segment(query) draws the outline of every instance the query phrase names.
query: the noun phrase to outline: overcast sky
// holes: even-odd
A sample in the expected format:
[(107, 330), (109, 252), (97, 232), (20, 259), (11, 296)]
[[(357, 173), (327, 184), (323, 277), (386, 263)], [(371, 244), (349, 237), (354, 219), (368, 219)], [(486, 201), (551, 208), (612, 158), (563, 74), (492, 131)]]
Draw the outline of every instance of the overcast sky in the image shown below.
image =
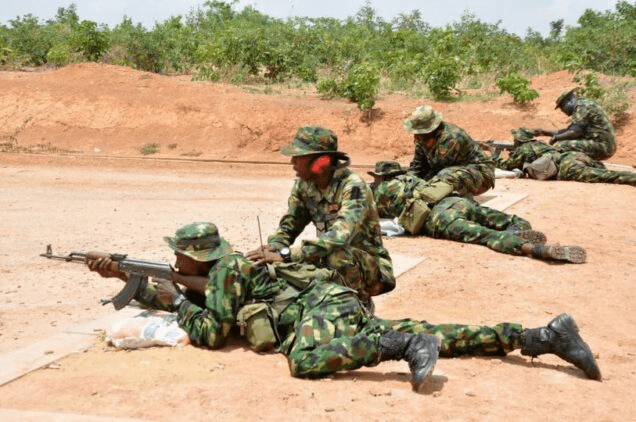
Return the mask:
[[(415, 10), (420, 10), (424, 21), (435, 27), (443, 27), (447, 24), (458, 21), (464, 11), (471, 11), (483, 22), (494, 24), (501, 21), (500, 27), (512, 33), (524, 36), (528, 27), (540, 32), (543, 36), (549, 35), (549, 22), (564, 18), (565, 25), (575, 26), (579, 17), (588, 8), (596, 11), (615, 10), (616, 0), (371, 0), (371, 5), (385, 21), (390, 21), (401, 13), (409, 13)], [(146, 29), (152, 29), (156, 22), (163, 22), (171, 16), (181, 15), (186, 16), (192, 10), (204, 4), (203, 0), (4, 0), (0, 11), (0, 24), (9, 25), (8, 21), (27, 14), (31, 14), (43, 21), (54, 18), (59, 7), (68, 7), (74, 2), (77, 6), (77, 12), (81, 20), (89, 20), (101, 24), (106, 24), (111, 28), (121, 23), (124, 16), (131, 18), (134, 24), (141, 23)], [(330, 17), (341, 19), (354, 15), (365, 4), (365, 0), (241, 0), (233, 9), (240, 11), (248, 4), (265, 15), (280, 18), (297, 17)]]

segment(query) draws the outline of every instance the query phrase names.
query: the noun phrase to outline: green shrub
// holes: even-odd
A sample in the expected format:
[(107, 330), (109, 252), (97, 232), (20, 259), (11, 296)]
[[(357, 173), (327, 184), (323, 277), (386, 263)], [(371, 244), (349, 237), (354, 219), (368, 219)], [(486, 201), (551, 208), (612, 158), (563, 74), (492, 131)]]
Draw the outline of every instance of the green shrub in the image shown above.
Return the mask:
[(347, 72), (347, 77), (344, 82), (343, 89), (344, 96), (352, 101), (356, 102), (359, 110), (369, 110), (373, 108), (377, 95), (379, 80), (379, 74), (378, 67), (374, 64), (365, 63), (352, 65)]
[(98, 61), (108, 48), (109, 44), (108, 36), (104, 29), (99, 27), (95, 22), (85, 20), (80, 23), (78, 27), (74, 29), (69, 43), (71, 47), (83, 55), (89, 60), (94, 61)]
[(538, 92), (530, 87), (530, 82), (518, 73), (517, 72), (513, 72), (507, 75), (496, 79), (496, 84), (499, 88), (501, 93), (506, 92), (512, 95), (514, 102), (522, 104), (532, 101), (539, 96)]
[(584, 96), (596, 100), (600, 100), (605, 93), (599, 82), (597, 75), (594, 71), (577, 71), (573, 77), (573, 81), (578, 83), (582, 83), (583, 87), (579, 89), (579, 93)]
[(451, 57), (437, 57), (428, 61), (423, 71), (428, 88), (435, 99), (442, 100), (447, 100), (451, 98), (452, 94), (460, 80), (460, 67), (457, 61)]
[(64, 66), (70, 63), (71, 58), (70, 49), (68, 45), (64, 44), (55, 44), (47, 53), (46, 58), (48, 63), (52, 64), (59, 67)]
[(339, 97), (343, 97), (355, 102), (360, 110), (368, 110), (373, 108), (377, 95), (379, 80), (379, 71), (377, 65), (368, 63), (362, 63), (360, 64), (352, 64), (345, 70), (337, 70), (334, 77), (320, 79), (316, 85), (318, 92), (325, 98), (329, 99)]
[(145, 144), (140, 150), (140, 152), (144, 155), (151, 155), (157, 153), (159, 150), (159, 145), (155, 143), (151, 143), (153, 144)]

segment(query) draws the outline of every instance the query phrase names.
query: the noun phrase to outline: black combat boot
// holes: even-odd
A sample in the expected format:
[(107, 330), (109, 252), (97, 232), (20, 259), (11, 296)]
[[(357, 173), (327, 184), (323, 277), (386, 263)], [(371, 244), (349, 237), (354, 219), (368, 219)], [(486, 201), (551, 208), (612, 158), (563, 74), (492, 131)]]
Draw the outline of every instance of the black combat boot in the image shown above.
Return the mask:
[(568, 362), (583, 370), (588, 377), (595, 380), (601, 381), (601, 374), (595, 360), (589, 347), (583, 340), (578, 333), (578, 328), (572, 317), (565, 313), (558, 316), (548, 323), (547, 327), (543, 327), (525, 330), (521, 337), (523, 342), (520, 354), (535, 357), (542, 354), (551, 353), (556, 355)]
[(426, 334), (415, 334), (393, 331), (388, 331), (380, 338), (379, 347), (379, 361), (394, 360), (407, 360), (412, 376), (411, 383), (414, 391), (419, 391), (433, 371), (438, 355), (439, 340), (434, 336)]

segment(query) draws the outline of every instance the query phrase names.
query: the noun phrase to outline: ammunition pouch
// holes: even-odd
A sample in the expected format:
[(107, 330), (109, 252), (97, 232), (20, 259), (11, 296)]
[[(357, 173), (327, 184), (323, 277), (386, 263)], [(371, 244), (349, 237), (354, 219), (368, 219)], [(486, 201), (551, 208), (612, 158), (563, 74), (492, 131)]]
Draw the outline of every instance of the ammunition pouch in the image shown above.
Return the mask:
[(453, 192), (453, 187), (448, 183), (441, 181), (419, 184), (413, 191), (411, 196), (408, 200), (403, 211), (398, 218), (398, 223), (411, 234), (417, 234), (425, 223), (433, 206)]
[(245, 304), (239, 311), (237, 315), (237, 323), (241, 331), (241, 335), (245, 336), (253, 349), (258, 352), (264, 352), (271, 351), (280, 341), (276, 328), (278, 323), (278, 317), (284, 310), (299, 294), (303, 290), (308, 287), (311, 282), (317, 279), (324, 280), (334, 280), (338, 275), (334, 269), (319, 268), (309, 264), (295, 263), (276, 263), (267, 265), (267, 270), (271, 280), (284, 279), (288, 286), (272, 300)]
[(237, 315), (237, 323), (241, 331), (241, 335), (245, 336), (254, 350), (258, 352), (263, 352), (273, 349), (277, 341), (277, 336), (274, 327), (274, 311), (268, 303), (264, 302), (257, 302), (244, 305), (239, 311)]
[(426, 202), (420, 199), (411, 198), (407, 202), (405, 208), (398, 218), (398, 224), (411, 234), (418, 234), (420, 230), (426, 221), (431, 210)]

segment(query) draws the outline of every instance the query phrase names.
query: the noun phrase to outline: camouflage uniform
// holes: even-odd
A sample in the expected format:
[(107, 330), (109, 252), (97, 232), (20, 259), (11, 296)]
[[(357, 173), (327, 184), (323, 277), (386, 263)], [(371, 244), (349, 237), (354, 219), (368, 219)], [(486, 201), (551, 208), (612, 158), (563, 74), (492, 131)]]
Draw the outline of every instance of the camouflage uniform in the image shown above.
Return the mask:
[(421, 142), (416, 142), (414, 157), (410, 164), (410, 173), (424, 180), (433, 182), (440, 180), (452, 185), (456, 194), (461, 196), (478, 195), (494, 187), (495, 180), (494, 169), (494, 162), (462, 128), (449, 123), (443, 122), (441, 113), (436, 112), (429, 106), (423, 106), (417, 108), (410, 117), (404, 121), (404, 126), (407, 132), (413, 134), (429, 133), (435, 131), (436, 145), (431, 149)]
[[(432, 207), (431, 211), (419, 234), (434, 238), (454, 240), (458, 242), (480, 244), (502, 253), (521, 255), (521, 246), (528, 241), (507, 230), (515, 229), (519, 231), (531, 229), (531, 224), (522, 218), (480, 205), (471, 199), (452, 196), (443, 199)], [(386, 218), (393, 218), (399, 216), (403, 211), (407, 201), (417, 190), (419, 185), (427, 185), (420, 179), (407, 174), (397, 176), (373, 186), (373, 191), (380, 216)]]
[(628, 171), (616, 171), (607, 169), (604, 164), (591, 158), (583, 153), (572, 151), (563, 153), (551, 146), (539, 141), (532, 141), (521, 145), (506, 159), (498, 157), (496, 162), (498, 168), (506, 170), (523, 169), (524, 163), (530, 163), (546, 154), (551, 155), (558, 169), (556, 177), (558, 180), (586, 182), (589, 183), (605, 183), (624, 184), (636, 186), (636, 173)]
[[(364, 297), (372, 296), (390, 291), (396, 286), (392, 268), (392, 262), (387, 249), (383, 245), (377, 211), (369, 185), (358, 175), (346, 167), (336, 169), (326, 190), (319, 189), (314, 183), (298, 179), (294, 183), (288, 202), (288, 210), (281, 219), (278, 228), (268, 239), (268, 244), (278, 249), (291, 246), (308, 224), (313, 223), (317, 230), (317, 239), (302, 240), (300, 247), (292, 248), (291, 258), (293, 262), (305, 262), (321, 267), (334, 268), (342, 275), (345, 285), (357, 291)], [(345, 154), (337, 151), (337, 136), (331, 131), (320, 127), (310, 126), (299, 129), (293, 143), (282, 149), (284, 154), (294, 156), (325, 153), (337, 154), (348, 159)]]
[[(451, 357), (466, 355), (501, 355), (521, 347), (522, 325), (505, 323), (492, 326), (473, 326), (454, 324), (433, 325), (426, 322), (407, 319), (391, 321), (372, 316), (361, 303), (355, 291), (334, 282), (333, 278), (326, 280), (313, 279), (307, 288), (297, 293), (279, 315), (276, 325), (280, 340), (278, 350), (287, 355), (292, 375), (298, 377), (321, 377), (338, 371), (376, 365), (379, 361), (378, 346), (381, 336), (390, 330), (412, 333), (431, 333), (441, 340), (440, 356)], [(171, 247), (190, 242), (196, 243), (196, 252), (191, 248), (182, 248), (183, 253), (196, 259), (205, 258), (203, 254), (217, 250), (215, 262), (208, 275), (209, 281), (205, 289), (205, 309), (185, 299), (176, 309), (178, 323), (188, 334), (193, 343), (215, 349), (222, 347), (232, 327), (236, 324), (238, 311), (244, 304), (261, 301), (270, 302), (291, 286), (282, 278), (272, 279), (264, 267), (258, 267), (238, 253), (234, 253), (221, 246), (205, 251), (220, 239), (216, 227), (210, 223), (195, 223), (180, 229), (175, 238), (166, 238)], [(136, 299), (144, 305), (154, 308), (172, 310), (158, 302), (154, 285), (144, 281)], [(206, 240), (200, 242), (201, 234)]]
[[(581, 152), (596, 160), (604, 160), (613, 156), (616, 151), (615, 133), (612, 125), (607, 115), (597, 103), (589, 99), (577, 98), (570, 126), (558, 132), (559, 134), (567, 131), (571, 128), (577, 126), (583, 130), (580, 139), (564, 140), (558, 140), (554, 145), (560, 152), (573, 151)], [(557, 99), (557, 108), (561, 102), (562, 98)]]

